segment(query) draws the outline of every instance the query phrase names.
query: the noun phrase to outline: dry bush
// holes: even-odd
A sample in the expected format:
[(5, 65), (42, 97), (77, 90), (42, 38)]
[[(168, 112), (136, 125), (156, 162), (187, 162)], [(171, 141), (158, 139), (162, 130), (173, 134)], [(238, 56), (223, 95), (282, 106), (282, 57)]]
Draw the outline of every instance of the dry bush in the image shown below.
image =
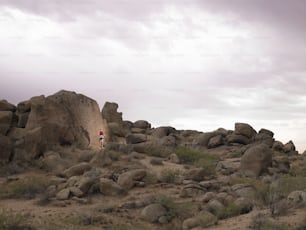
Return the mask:
[(157, 178), (156, 174), (155, 174), (152, 172), (147, 172), (145, 178), (142, 180), (147, 184), (156, 184), (158, 182), (158, 178)]
[(28, 220), (30, 219), (29, 216), (18, 214), (14, 214), (8, 211), (2, 210), (0, 213), (0, 229), (3, 230), (34, 230), (35, 228), (31, 226)]
[(177, 169), (163, 169), (160, 174), (159, 179), (161, 182), (166, 183), (176, 183), (178, 181), (181, 174), (181, 171)]
[(166, 147), (150, 145), (146, 147), (144, 152), (150, 156), (158, 157), (162, 157), (163, 158), (167, 157), (172, 153), (171, 149), (170, 149)]
[(216, 213), (216, 217), (219, 219), (224, 219), (239, 215), (243, 212), (242, 208), (236, 205), (232, 202), (230, 203), (226, 206), (224, 210), (221, 210)]
[(31, 199), (35, 197), (36, 195), (44, 193), (48, 186), (52, 184), (52, 182), (47, 177), (43, 176), (30, 176), (32, 177), (27, 177), (20, 179), (19, 180), (10, 182), (6, 184), (0, 188), (0, 198), (24, 198)]
[(255, 217), (253, 220), (252, 227), (257, 230), (290, 230), (290, 227), (288, 225), (280, 223), (276, 223), (276, 222), (270, 220), (270, 219), (263, 217)]
[(192, 202), (175, 202), (175, 198), (170, 197), (166, 196), (162, 196), (157, 198), (157, 203), (161, 204), (162, 206), (166, 208), (168, 213), (167, 214), (169, 220), (176, 218), (184, 219), (192, 216), (194, 212), (195, 208)]

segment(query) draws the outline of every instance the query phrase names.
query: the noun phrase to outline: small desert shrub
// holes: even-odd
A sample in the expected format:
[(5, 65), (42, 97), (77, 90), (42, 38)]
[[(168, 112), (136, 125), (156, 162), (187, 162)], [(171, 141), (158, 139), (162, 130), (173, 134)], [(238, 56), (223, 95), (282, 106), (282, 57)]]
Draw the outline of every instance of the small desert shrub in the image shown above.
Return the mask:
[(181, 218), (182, 219), (187, 218), (191, 216), (194, 208), (192, 203), (190, 202), (175, 202), (174, 198), (165, 196), (160, 196), (162, 197), (157, 198), (157, 202), (166, 208), (168, 212), (167, 215), (169, 219), (177, 218)]
[(280, 186), (279, 190), (285, 198), (287, 196), (293, 191), (300, 190), (305, 190), (306, 188), (306, 177), (305, 177), (298, 176), (296, 177), (285, 176), (280, 179)]
[(24, 215), (18, 214), (14, 214), (7, 211), (2, 210), (0, 213), (0, 229), (3, 230), (34, 230), (33, 226), (32, 228), (28, 221), (29, 217)]
[(18, 165), (12, 162), (12, 163), (1, 164), (0, 162), (0, 176), (8, 176), (13, 175), (19, 173), (21, 173), (23, 170)]
[(33, 198), (38, 194), (44, 193), (47, 187), (52, 184), (50, 180), (46, 177), (42, 176), (33, 176), (31, 177), (26, 177), (6, 184), (0, 188), (0, 198)]
[(180, 171), (176, 169), (177, 170), (171, 169), (163, 169), (161, 172), (159, 179), (161, 182), (166, 183), (174, 183), (178, 180), (178, 176), (179, 177), (181, 173)]
[(142, 180), (147, 184), (156, 184), (158, 182), (158, 178), (157, 177), (154, 173), (150, 172), (147, 172), (145, 178)]
[(270, 220), (266, 218), (262, 218), (262, 217), (253, 220), (253, 225), (254, 229), (263, 230), (290, 230), (290, 227), (288, 225), (280, 223), (273, 222)]
[(207, 226), (212, 225), (212, 223), (217, 223), (217, 217), (213, 215), (208, 215), (210, 216), (204, 216), (200, 217), (200, 226), (206, 227)]
[(156, 146), (151, 145), (145, 148), (145, 153), (151, 156), (158, 157), (162, 157), (164, 158), (169, 156), (172, 152), (169, 148), (166, 147)]
[(231, 217), (236, 216), (240, 214), (241, 214), (242, 210), (241, 207), (238, 206), (233, 203), (229, 203), (225, 208), (224, 210), (219, 211), (216, 215), (218, 219), (225, 219)]
[(192, 164), (200, 160), (203, 156), (203, 154), (201, 152), (197, 151), (184, 147), (178, 147), (174, 152), (179, 158), (182, 163), (188, 163)]
[(207, 169), (207, 173), (210, 174), (215, 174), (215, 169), (219, 158), (211, 154), (194, 150), (184, 147), (179, 147), (173, 152), (177, 154), (177, 155), (182, 163), (191, 164), (193, 164), (197, 166), (197, 167), (201, 167)]

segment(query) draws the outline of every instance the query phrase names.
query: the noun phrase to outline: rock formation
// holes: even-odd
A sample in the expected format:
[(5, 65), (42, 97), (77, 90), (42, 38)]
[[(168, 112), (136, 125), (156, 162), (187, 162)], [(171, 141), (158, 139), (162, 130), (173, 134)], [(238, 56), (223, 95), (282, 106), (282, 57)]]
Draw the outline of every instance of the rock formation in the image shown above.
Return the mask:
[[(82, 226), (93, 225), (99, 229), (138, 229), (135, 223), (140, 224), (141, 229), (160, 229), (164, 227), (168, 229), (192, 229), (213, 228), (228, 219), (244, 214), (243, 219), (257, 212), (268, 217), (279, 216), (291, 211), (295, 214), (306, 208), (305, 181), (305, 155), (298, 155), (292, 140), (285, 143), (275, 140), (273, 131), (262, 128), (257, 132), (250, 124), (236, 122), (232, 131), (221, 128), (208, 132), (203, 132), (192, 130), (178, 130), (171, 126), (153, 127), (147, 120), (124, 121), (116, 103), (106, 102), (101, 112), (95, 101), (83, 95), (67, 91), (61, 91), (51, 96), (37, 96), (21, 102), (16, 106), (4, 100), (0, 101), (0, 202), (7, 197), (12, 198), (17, 195), (23, 198), (31, 193), (39, 193), (44, 196), (38, 201), (47, 204), (39, 207), (38, 223), (33, 229), (44, 229), (40, 215), (49, 215), (48, 205), (60, 207), (62, 212), (66, 206), (75, 205), (72, 212), (81, 214), (76, 218)], [(105, 150), (98, 147), (98, 132), (101, 127), (107, 136)], [(44, 176), (44, 181), (30, 180), (27, 188), (26, 178), (38, 172)], [(240, 226), (240, 221), (235, 227), (250, 229), (256, 225), (252, 222), (245, 226)], [(71, 214), (71, 209), (67, 208), (66, 213)], [(64, 223), (59, 229), (67, 227)], [(224, 229), (233, 228), (226, 225)], [(89, 213), (85, 219), (85, 213)]]

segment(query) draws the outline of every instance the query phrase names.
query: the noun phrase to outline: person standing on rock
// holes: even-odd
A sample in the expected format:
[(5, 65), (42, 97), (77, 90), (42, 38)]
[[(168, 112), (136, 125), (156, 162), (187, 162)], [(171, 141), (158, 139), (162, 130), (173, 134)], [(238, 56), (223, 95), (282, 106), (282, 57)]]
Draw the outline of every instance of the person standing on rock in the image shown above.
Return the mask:
[(105, 137), (103, 132), (102, 129), (100, 129), (99, 134), (99, 140), (100, 148), (104, 148), (104, 141)]

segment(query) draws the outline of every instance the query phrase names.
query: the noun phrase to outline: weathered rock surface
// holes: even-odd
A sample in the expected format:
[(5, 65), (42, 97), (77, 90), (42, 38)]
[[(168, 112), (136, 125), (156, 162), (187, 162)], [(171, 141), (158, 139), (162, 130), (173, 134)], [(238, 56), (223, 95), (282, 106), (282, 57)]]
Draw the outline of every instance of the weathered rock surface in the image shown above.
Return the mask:
[(259, 144), (249, 148), (244, 154), (241, 159), (241, 161), (240, 168), (241, 172), (248, 176), (253, 176), (258, 177), (262, 173), (268, 169), (272, 164), (272, 151), (267, 145), (263, 144)]
[(140, 143), (148, 141), (147, 140), (147, 136), (144, 134), (128, 134), (126, 137), (127, 144), (136, 144)]
[(147, 129), (151, 128), (151, 124), (147, 121), (143, 120), (137, 120), (139, 121), (135, 121), (133, 124), (133, 128), (146, 129)]
[(126, 190), (119, 185), (113, 181), (109, 179), (103, 178), (101, 178), (99, 184), (99, 188), (101, 193), (105, 195), (113, 196), (124, 195), (127, 193)]
[(16, 111), (16, 106), (10, 103), (6, 100), (0, 100), (0, 111), (10, 111), (12, 112)]
[(9, 138), (1, 134), (0, 135), (0, 162), (8, 162), (10, 159), (13, 151), (13, 147), (12, 143)]
[(244, 123), (235, 123), (235, 130), (234, 132), (235, 134), (244, 136), (250, 139), (251, 139), (256, 135), (256, 131), (248, 124)]
[(165, 216), (167, 214), (167, 210), (160, 204), (151, 204), (147, 206), (141, 211), (141, 217), (145, 220), (149, 222), (153, 223), (158, 221), (160, 217)]
[(118, 180), (118, 184), (123, 188), (128, 190), (132, 188), (135, 184), (137, 181), (141, 181), (146, 175), (146, 171), (143, 169), (135, 169), (137, 170), (132, 170), (119, 175)]
[(8, 132), (12, 124), (13, 118), (13, 113), (10, 111), (0, 111), (0, 134), (6, 135)]
[(66, 178), (69, 178), (73, 176), (81, 175), (85, 172), (90, 170), (91, 169), (91, 165), (89, 163), (83, 162), (81, 163), (80, 163), (69, 168), (64, 171), (63, 174)]

